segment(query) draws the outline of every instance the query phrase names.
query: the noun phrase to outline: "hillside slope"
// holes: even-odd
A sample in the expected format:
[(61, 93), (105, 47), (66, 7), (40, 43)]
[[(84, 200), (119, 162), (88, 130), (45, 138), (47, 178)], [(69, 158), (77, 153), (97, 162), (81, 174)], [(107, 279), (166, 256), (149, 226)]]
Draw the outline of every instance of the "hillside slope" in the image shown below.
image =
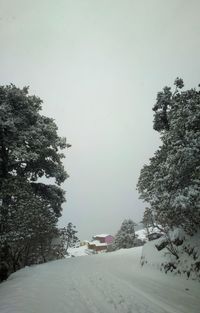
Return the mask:
[(195, 313), (199, 312), (200, 301), (199, 296), (199, 283), (176, 277), (166, 275), (153, 268), (148, 266), (144, 267), (140, 266), (141, 247), (104, 254), (73, 258), (50, 262), (46, 264), (30, 267), (21, 270), (12, 275), (8, 280), (0, 285), (0, 313), (98, 313), (186, 313), (190, 312)]

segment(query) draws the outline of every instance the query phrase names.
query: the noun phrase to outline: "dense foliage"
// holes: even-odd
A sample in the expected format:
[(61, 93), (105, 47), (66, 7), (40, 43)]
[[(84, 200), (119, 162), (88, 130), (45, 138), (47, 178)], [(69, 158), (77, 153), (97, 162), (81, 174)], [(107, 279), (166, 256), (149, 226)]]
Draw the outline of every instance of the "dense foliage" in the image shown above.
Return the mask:
[(177, 78), (175, 82), (175, 89), (173, 93), (170, 87), (165, 87), (162, 92), (158, 93), (156, 103), (154, 107), (154, 129), (159, 132), (162, 143), (151, 159), (149, 164), (144, 166), (141, 171), (138, 183), (138, 188), (141, 198), (150, 204), (152, 213), (155, 220), (158, 224), (166, 228), (172, 228), (181, 226), (187, 233), (192, 234), (199, 228), (200, 222), (200, 91), (194, 89), (186, 90), (182, 90), (184, 85), (182, 79)]
[[(65, 201), (64, 192), (59, 186), (68, 176), (64, 169), (62, 162), (63, 154), (59, 151), (67, 147), (65, 138), (60, 138), (57, 133), (57, 127), (53, 119), (40, 115), (42, 101), (37, 97), (28, 95), (28, 88), (19, 89), (13, 85), (8, 86), (0, 86), (0, 220), (1, 224), (0, 231), (0, 251), (1, 255), (0, 276), (0, 280), (5, 278), (9, 273), (29, 264), (44, 262), (59, 255), (58, 251), (55, 252), (51, 245), (52, 239), (59, 236), (59, 231), (56, 225), (62, 209), (62, 203)], [(48, 177), (55, 180), (55, 184), (48, 184)]]
[(125, 219), (122, 223), (121, 227), (120, 228), (115, 237), (114, 246), (115, 249), (128, 248), (134, 247), (136, 239), (135, 229), (136, 223), (135, 223), (130, 219)]

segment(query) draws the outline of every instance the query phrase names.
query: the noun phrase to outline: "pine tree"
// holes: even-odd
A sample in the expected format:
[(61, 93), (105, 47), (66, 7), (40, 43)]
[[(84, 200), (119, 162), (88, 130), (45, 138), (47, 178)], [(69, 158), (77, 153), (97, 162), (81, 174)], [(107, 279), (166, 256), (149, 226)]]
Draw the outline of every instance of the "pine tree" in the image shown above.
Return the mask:
[(115, 249), (128, 248), (134, 247), (135, 241), (137, 237), (135, 233), (135, 226), (138, 224), (134, 223), (131, 219), (125, 219), (122, 223), (121, 227), (120, 228), (115, 237), (114, 245)]
[(5, 187), (4, 185), (1, 192), (2, 198), (5, 195), (11, 197), (6, 209), (6, 216), (2, 213), (2, 224), (4, 228), (1, 234), (0, 242), (1, 246), (1, 251), (4, 255), (5, 250), (9, 256), (7, 260), (12, 271), (16, 270), (19, 268), (32, 263), (38, 263), (41, 258), (45, 261), (44, 252), (40, 247), (47, 245), (47, 240), (50, 242), (53, 237), (56, 233), (56, 228), (57, 218), (54, 212), (50, 211), (46, 202), (35, 196), (35, 195), (32, 191), (31, 186), (27, 184), (25, 180), (20, 178), (9, 179)]
[(64, 230), (66, 230), (65, 234), (66, 250), (70, 247), (74, 247), (76, 243), (80, 242), (79, 241), (78, 237), (76, 235), (77, 233), (76, 226), (75, 226), (70, 222), (69, 222), (66, 229)]

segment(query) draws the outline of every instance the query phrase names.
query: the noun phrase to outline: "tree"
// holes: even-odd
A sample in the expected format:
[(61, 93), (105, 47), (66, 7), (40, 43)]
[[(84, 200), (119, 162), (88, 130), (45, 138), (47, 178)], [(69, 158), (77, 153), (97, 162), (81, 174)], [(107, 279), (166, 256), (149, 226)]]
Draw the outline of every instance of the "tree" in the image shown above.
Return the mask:
[(162, 144), (151, 159), (149, 165), (145, 165), (141, 171), (138, 183), (138, 188), (141, 198), (150, 204), (156, 221), (166, 229), (181, 226), (187, 232), (191, 234), (195, 232), (199, 227), (200, 223), (200, 93), (197, 89), (192, 89), (184, 91), (181, 90), (184, 85), (182, 79), (178, 78), (175, 81), (175, 90), (173, 93), (170, 87), (165, 87), (162, 92), (158, 92), (157, 101), (154, 107), (154, 129), (160, 133)]
[[(30, 265), (32, 263), (38, 263), (41, 255), (42, 261), (46, 261), (42, 247), (47, 246), (47, 240), (50, 241), (56, 233), (56, 228), (57, 218), (54, 212), (50, 211), (45, 201), (38, 198), (33, 193), (30, 185), (28, 185), (24, 179), (14, 178), (8, 181), (7, 185), (3, 186), (1, 193), (2, 197), (5, 195), (10, 197), (10, 201), (6, 208), (6, 219), (4, 214), (2, 214), (2, 225), (4, 225), (4, 230), (2, 231), (0, 240), (2, 253), (4, 254), (4, 251), (7, 251), (8, 257), (7, 261), (11, 270), (14, 271), (26, 265)], [(35, 262), (32, 262), (34, 258)], [(1, 207), (2, 211), (3, 207)]]
[(154, 228), (155, 226), (153, 214), (152, 210), (150, 208), (146, 207), (143, 215), (143, 219), (142, 222), (147, 232), (147, 236), (149, 236), (150, 232), (149, 230), (150, 228)]
[(76, 235), (78, 231), (74, 229), (77, 227), (75, 226), (71, 223), (68, 223), (67, 228), (59, 228), (56, 235), (51, 242), (51, 249), (50, 254), (52, 257), (53, 258), (59, 259), (65, 257), (68, 253), (67, 251), (69, 247), (73, 247), (78, 243), (80, 242), (77, 236)]
[(66, 251), (67, 251), (69, 247), (74, 247), (76, 243), (80, 242), (79, 241), (78, 237), (76, 235), (78, 231), (74, 228), (76, 228), (76, 226), (74, 226), (70, 221), (67, 226), (68, 227), (63, 229), (63, 234), (65, 239), (66, 247)]
[(128, 248), (134, 247), (135, 241), (137, 237), (135, 233), (135, 226), (138, 224), (134, 223), (131, 219), (125, 219), (122, 223), (121, 227), (117, 233), (115, 237), (114, 245), (115, 249)]
[[(45, 250), (50, 244), (51, 240), (57, 231), (56, 225), (58, 218), (61, 214), (62, 204), (65, 200), (64, 191), (60, 188), (60, 184), (65, 181), (68, 176), (64, 169), (62, 162), (64, 155), (60, 151), (67, 146), (65, 138), (59, 137), (57, 133), (57, 127), (53, 119), (40, 115), (42, 101), (39, 97), (29, 95), (27, 87), (20, 89), (11, 84), (8, 86), (0, 86), (0, 216), (1, 226), (0, 230), (1, 244), (0, 248), (2, 257), (0, 262), (8, 263), (9, 271), (13, 271), (29, 262), (37, 262), (38, 256), (42, 257), (44, 262), (46, 259)], [(48, 178), (56, 179), (54, 184), (48, 184)]]

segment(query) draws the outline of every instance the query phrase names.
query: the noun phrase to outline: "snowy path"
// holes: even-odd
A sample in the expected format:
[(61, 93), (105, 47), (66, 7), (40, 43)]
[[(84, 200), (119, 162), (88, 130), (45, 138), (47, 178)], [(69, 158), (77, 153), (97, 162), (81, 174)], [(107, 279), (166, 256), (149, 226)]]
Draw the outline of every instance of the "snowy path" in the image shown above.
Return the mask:
[(158, 271), (148, 267), (141, 268), (139, 262), (141, 252), (141, 248), (134, 248), (136, 249), (122, 250), (117, 252), (93, 256), (80, 257), (57, 261), (52, 262), (42, 265), (26, 268), (12, 275), (8, 281), (0, 285), (0, 312), (3, 313), (195, 313), (199, 312), (200, 302), (200, 283), (194, 282), (168, 276)]

